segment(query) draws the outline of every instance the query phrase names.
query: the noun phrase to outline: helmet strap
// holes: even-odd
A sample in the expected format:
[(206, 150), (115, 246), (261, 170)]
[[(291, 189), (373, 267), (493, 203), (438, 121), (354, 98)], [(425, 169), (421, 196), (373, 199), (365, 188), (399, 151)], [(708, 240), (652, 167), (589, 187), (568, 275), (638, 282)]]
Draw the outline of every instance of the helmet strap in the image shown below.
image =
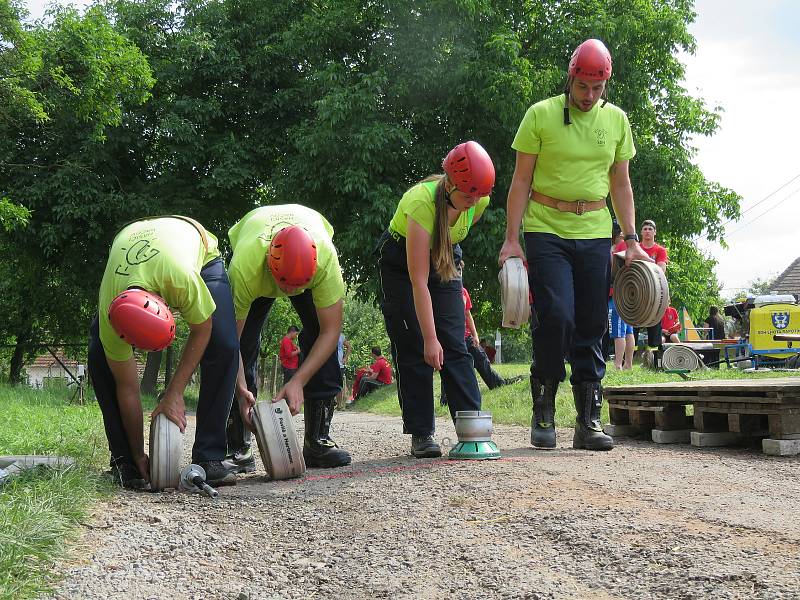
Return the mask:
[(563, 111), (564, 125), (566, 126), (571, 124), (569, 113), (569, 109), (570, 97), (569, 89), (572, 82), (572, 77), (568, 77), (566, 85), (564, 91), (565, 99), (565, 103)]
[(452, 202), (450, 192), (445, 189), (445, 196), (447, 204), (450, 208), (456, 209), (456, 208)]
[(448, 182), (451, 186), (456, 187), (452, 183), (447, 175), (445, 175), (444, 188), (444, 194), (446, 202), (449, 207), (457, 210), (452, 202), (451, 197), (451, 192), (448, 188)]

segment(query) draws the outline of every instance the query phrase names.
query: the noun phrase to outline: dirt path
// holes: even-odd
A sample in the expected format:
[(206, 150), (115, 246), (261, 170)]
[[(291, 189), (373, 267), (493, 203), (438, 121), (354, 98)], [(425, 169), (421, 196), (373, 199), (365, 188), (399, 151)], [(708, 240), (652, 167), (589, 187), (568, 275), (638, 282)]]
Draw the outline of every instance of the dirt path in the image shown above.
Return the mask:
[[(65, 577), (56, 590), (55, 598), (134, 598), (138, 599), (219, 598), (245, 600), (268, 598), (453, 598), (799, 598), (800, 590), (800, 458), (766, 457), (754, 449), (711, 450), (625, 441), (609, 454), (572, 451), (570, 430), (559, 430), (559, 449), (548, 453), (528, 448), (526, 428), (497, 425), (495, 437), (505, 458), (493, 462), (419, 461), (408, 456), (409, 437), (401, 435), (399, 420), (360, 413), (343, 413), (334, 421), (335, 437), (355, 457), (352, 466), (332, 471), (311, 470), (303, 480), (265, 482), (262, 468), (222, 491), (217, 501), (194, 495), (123, 492), (97, 509), (79, 544), (73, 550), (74, 560), (57, 568)], [(452, 424), (441, 421), (438, 436), (453, 436)]]

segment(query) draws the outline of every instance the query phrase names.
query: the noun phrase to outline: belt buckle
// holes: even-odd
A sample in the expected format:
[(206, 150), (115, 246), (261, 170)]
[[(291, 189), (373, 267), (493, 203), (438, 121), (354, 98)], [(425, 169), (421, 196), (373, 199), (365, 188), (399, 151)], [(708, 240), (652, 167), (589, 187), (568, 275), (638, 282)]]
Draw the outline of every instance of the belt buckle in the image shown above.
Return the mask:
[(585, 211), (585, 206), (587, 202), (584, 200), (578, 200), (576, 203), (576, 209), (575, 214), (578, 215), (583, 215)]

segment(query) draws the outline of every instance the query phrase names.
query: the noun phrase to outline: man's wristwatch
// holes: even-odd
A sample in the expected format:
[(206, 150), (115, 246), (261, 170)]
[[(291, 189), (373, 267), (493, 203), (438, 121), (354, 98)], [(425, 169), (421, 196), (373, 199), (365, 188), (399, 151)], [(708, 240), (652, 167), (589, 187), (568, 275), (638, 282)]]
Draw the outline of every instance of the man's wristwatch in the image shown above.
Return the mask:
[(623, 240), (627, 242), (628, 241), (632, 240), (638, 243), (639, 242), (639, 238), (637, 234), (635, 233), (631, 233), (633, 234), (628, 234), (624, 236)]

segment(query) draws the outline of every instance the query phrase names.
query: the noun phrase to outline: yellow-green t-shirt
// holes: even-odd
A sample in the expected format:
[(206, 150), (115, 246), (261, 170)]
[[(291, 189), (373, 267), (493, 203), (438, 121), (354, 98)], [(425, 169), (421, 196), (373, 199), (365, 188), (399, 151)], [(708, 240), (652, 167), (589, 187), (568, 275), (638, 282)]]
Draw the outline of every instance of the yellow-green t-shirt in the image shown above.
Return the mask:
[[(431, 181), (418, 184), (408, 190), (403, 196), (389, 225), (391, 231), (407, 238), (408, 216), (425, 229), (431, 237), (432, 244), (435, 219), (435, 193), (437, 182)], [(465, 239), (472, 224), (482, 215), (489, 203), (489, 196), (481, 198), (472, 210), (461, 212), (455, 224), (450, 227), (450, 238), (453, 245)]]
[(241, 320), (246, 318), (253, 301), (260, 297), (274, 298), (288, 296), (280, 288), (266, 264), (269, 247), (273, 236), (286, 226), (301, 225), (308, 230), (317, 247), (317, 269), (309, 285), (290, 295), (297, 295), (311, 288), (314, 305), (319, 308), (325, 308), (334, 304), (344, 296), (344, 284), (337, 253), (332, 241), (333, 229), (329, 222), (319, 213), (302, 205), (291, 204), (260, 207), (251, 211), (230, 229), (228, 233), (233, 250), (228, 272), (232, 289), (236, 319)]
[(128, 288), (136, 286), (161, 296), (173, 311), (178, 311), (189, 324), (205, 323), (217, 307), (200, 273), (203, 266), (220, 255), (217, 238), (206, 231), (208, 251), (197, 229), (190, 223), (174, 217), (161, 217), (133, 222), (127, 225), (119, 232), (113, 241), (99, 292), (99, 321), (100, 337), (106, 357), (116, 361), (123, 361), (132, 357), (132, 346), (120, 338), (112, 328), (108, 318), (108, 308), (115, 297)]
[[(566, 97), (562, 94), (539, 102), (529, 108), (520, 125), (512, 146), (516, 151), (537, 155), (532, 184), (533, 190), (556, 199), (570, 201), (583, 200), (592, 201), (607, 198), (610, 187), (609, 171), (613, 163), (631, 159), (635, 153), (630, 124), (624, 111), (610, 103), (597, 102), (587, 113), (570, 106), (571, 125), (564, 125), (563, 112)], [(524, 218), (524, 231), (552, 233), (564, 239), (595, 239), (611, 236), (611, 218), (608, 209), (587, 212), (582, 215), (560, 211), (532, 201), (528, 205)]]

